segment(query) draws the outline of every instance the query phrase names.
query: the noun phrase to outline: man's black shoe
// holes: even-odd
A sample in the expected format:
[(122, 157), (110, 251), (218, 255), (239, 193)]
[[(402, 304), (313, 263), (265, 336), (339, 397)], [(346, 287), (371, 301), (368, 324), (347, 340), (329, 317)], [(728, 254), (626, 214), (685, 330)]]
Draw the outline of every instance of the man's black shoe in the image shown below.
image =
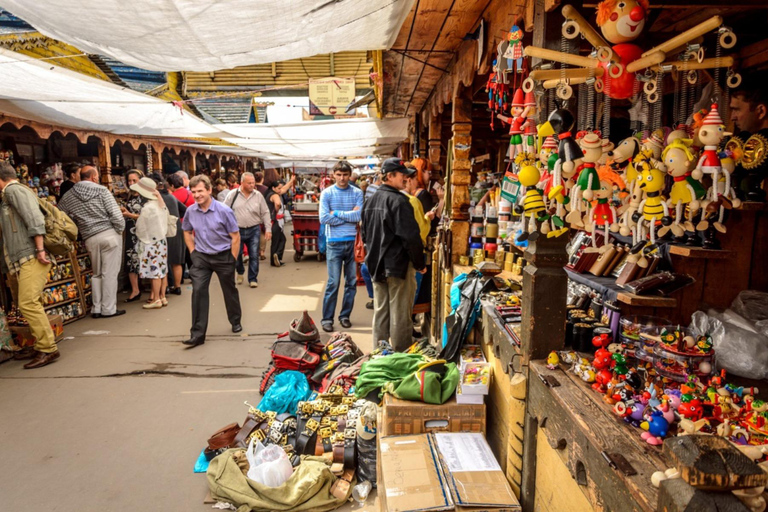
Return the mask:
[(102, 317), (103, 316), (99, 313), (93, 313), (91, 316), (92, 318), (97, 319)]
[(327, 322), (321, 324), (324, 331), (327, 332), (333, 332), (333, 324), (331, 323), (327, 323)]
[(345, 328), (351, 328), (352, 326), (352, 325), (349, 319), (345, 318), (339, 320), (341, 326)]
[(237, 324), (232, 326), (232, 332), (234, 333), (238, 333), (242, 331), (243, 329), (241, 324)]
[(102, 314), (98, 317), (96, 318), (109, 318), (113, 317), (120, 316), (126, 313), (126, 310), (116, 310), (114, 314), (108, 315)]
[(370, 301), (365, 304), (366, 309), (373, 310), (374, 308), (374, 301), (372, 300)]
[(203, 340), (198, 340), (191, 339), (181, 342), (191, 348), (200, 345), (204, 344), (206, 342)]

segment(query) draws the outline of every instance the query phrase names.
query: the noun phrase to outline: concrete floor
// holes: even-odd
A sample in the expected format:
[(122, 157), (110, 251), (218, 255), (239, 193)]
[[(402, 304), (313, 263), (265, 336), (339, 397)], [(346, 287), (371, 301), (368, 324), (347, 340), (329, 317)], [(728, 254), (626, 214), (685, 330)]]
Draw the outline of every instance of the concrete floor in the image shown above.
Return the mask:
[[(112, 320), (86, 318), (65, 327), (65, 339), (60, 345), (62, 356), (58, 362), (42, 369), (24, 370), (20, 361), (10, 361), (0, 365), (0, 432), (5, 471), (0, 483), (0, 511), (164, 511), (211, 510), (202, 503), (207, 489), (205, 474), (193, 474), (194, 463), (210, 434), (230, 422), (242, 422), (248, 410), (243, 402), (257, 403), (260, 378), (269, 361), (269, 348), (277, 333), (286, 331), (290, 321), (307, 308), (318, 325), (326, 276), (325, 264), (310, 258), (295, 264), (292, 251), (286, 251), (284, 268), (261, 267), (259, 289), (239, 286), (243, 315), (243, 335), (233, 335), (227, 322), (221, 292), (215, 279), (211, 286), (211, 318), (206, 344), (187, 351), (180, 342), (189, 336), (191, 286), (183, 285), (183, 296), (169, 296), (169, 306), (160, 310), (142, 310), (139, 303), (123, 304), (129, 313)], [(359, 287), (350, 332), (363, 351), (371, 350), (371, 311), (364, 308), (367, 298), (364, 287)]]

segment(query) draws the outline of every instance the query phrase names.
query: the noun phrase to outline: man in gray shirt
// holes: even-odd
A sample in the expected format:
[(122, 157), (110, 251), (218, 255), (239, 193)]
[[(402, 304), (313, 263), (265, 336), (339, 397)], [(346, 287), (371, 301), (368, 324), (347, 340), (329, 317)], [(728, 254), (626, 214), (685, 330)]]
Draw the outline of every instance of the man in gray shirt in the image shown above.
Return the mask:
[(123, 256), (123, 245), (122, 234), (125, 227), (125, 221), (114, 197), (107, 188), (99, 184), (99, 173), (94, 166), (84, 166), (80, 173), (80, 181), (64, 196), (58, 206), (73, 219), (90, 255), (93, 269), (92, 286), (92, 295), (93, 303), (92, 318), (108, 318), (124, 314), (125, 310), (116, 309), (117, 301), (118, 277)]

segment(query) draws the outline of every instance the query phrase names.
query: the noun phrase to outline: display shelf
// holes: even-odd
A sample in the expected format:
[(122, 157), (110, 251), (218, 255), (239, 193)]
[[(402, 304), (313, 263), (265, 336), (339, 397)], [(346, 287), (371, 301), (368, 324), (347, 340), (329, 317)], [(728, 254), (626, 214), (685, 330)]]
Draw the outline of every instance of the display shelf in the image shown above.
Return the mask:
[(57, 257), (55, 259), (55, 264), (59, 265), (60, 264), (70, 262), (72, 261), (71, 257), (67, 256), (69, 257), (61, 258), (61, 259)]
[(678, 302), (676, 298), (672, 297), (665, 297), (653, 295), (636, 295), (625, 291), (615, 283), (615, 279), (606, 277), (596, 277), (589, 274), (584, 274), (576, 273), (571, 270), (566, 268), (566, 272), (571, 280), (589, 287), (604, 295), (609, 300), (615, 300), (628, 306), (645, 307), (670, 308), (676, 308)]
[(84, 314), (83, 314), (78, 316), (70, 318), (70, 319), (63, 321), (63, 325), (66, 325), (73, 322), (83, 318), (88, 315)]
[(745, 201), (740, 204), (742, 205), (736, 210), (747, 211), (768, 211), (768, 202), (749, 201)]
[(493, 277), (505, 278), (503, 279), (513, 280), (518, 282), (522, 282), (523, 278), (522, 274), (514, 274), (510, 271), (502, 271), (502, 272)]
[(731, 256), (731, 251), (727, 250), (718, 250), (706, 249), (698, 247), (692, 247), (676, 245), (670, 245), (669, 250), (670, 254), (688, 258), (707, 259), (725, 259)]
[(76, 301), (80, 300), (80, 296), (78, 293), (78, 296), (74, 298), (48, 305), (44, 306), (44, 309), (48, 310), (49, 309), (66, 305)]
[(73, 282), (77, 279), (73, 276), (65, 279), (47, 283), (44, 287), (44, 289), (53, 286), (55, 286), (68, 283)]
[(675, 308), (677, 305), (677, 299), (671, 297), (651, 296), (643, 296), (625, 292), (618, 292), (617, 297), (618, 301), (624, 304), (632, 306), (654, 307), (663, 308)]

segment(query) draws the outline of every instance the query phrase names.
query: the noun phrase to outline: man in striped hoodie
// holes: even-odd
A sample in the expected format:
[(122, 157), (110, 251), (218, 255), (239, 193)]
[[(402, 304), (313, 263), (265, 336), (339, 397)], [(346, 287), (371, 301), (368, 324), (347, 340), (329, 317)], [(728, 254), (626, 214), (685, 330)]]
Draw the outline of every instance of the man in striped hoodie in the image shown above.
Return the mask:
[(324, 331), (332, 333), (339, 287), (343, 270), (345, 286), (342, 305), (338, 320), (343, 328), (352, 327), (349, 318), (353, 308), (356, 291), (356, 265), (354, 257), (354, 246), (363, 203), (363, 195), (360, 189), (350, 185), (350, 178), (352, 174), (352, 167), (345, 160), (334, 165), (333, 174), (336, 183), (322, 191), (320, 202), (320, 221), (327, 240), (326, 250), (328, 278), (323, 301), (323, 316), (321, 324)]

